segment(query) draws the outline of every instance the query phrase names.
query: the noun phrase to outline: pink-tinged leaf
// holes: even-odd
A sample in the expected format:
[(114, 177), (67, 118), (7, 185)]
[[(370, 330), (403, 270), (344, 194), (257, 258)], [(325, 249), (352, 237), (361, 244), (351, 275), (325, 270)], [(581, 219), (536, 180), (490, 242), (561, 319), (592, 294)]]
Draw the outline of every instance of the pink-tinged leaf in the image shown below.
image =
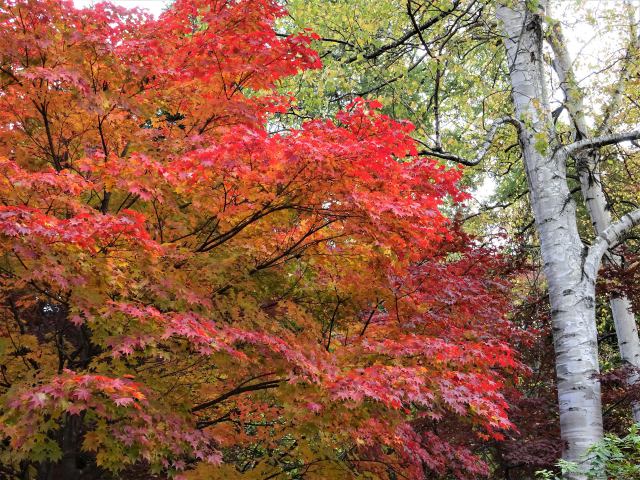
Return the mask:
[(314, 413), (319, 413), (321, 412), (323, 408), (322, 405), (319, 404), (314, 402), (310, 402), (306, 404), (306, 408), (313, 412)]
[(126, 406), (130, 405), (135, 402), (133, 398), (125, 397), (119, 397), (121, 398), (116, 398), (114, 401), (115, 404), (119, 406)]

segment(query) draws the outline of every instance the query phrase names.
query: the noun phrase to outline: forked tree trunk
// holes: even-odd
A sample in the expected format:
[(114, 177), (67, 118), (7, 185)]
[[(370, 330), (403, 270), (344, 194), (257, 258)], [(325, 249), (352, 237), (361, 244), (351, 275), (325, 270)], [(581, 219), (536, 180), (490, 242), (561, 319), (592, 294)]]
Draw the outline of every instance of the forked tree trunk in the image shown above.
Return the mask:
[[(528, 10), (525, 0), (518, 0), (497, 8), (497, 15), (502, 25), (516, 118), (521, 122), (519, 137), (535, 221), (540, 240), (541, 255), (548, 284), (552, 315), (561, 433), (564, 446), (563, 458), (570, 461), (582, 461), (587, 449), (603, 437), (602, 419), (596, 325), (595, 318), (595, 278), (584, 274), (583, 265), (587, 253), (578, 233), (574, 203), (567, 184), (565, 158), (553, 148), (552, 124), (543, 71), (542, 52), (542, 21), (540, 16)], [(581, 479), (585, 475), (577, 474), (570, 478)]]
[[(590, 130), (584, 111), (584, 95), (578, 85), (572, 65), (572, 60), (568, 51), (559, 23), (555, 25), (549, 39), (555, 55), (554, 66), (559, 78), (561, 87), (565, 94), (565, 104), (573, 122), (575, 140), (591, 137)], [(583, 198), (596, 235), (602, 234), (611, 224), (611, 217), (603, 189), (599, 165), (599, 155), (597, 150), (585, 150), (576, 154), (576, 160)], [(623, 294), (612, 298), (609, 302), (619, 346), (619, 352), (623, 362), (634, 369), (634, 373), (626, 378), (628, 385), (637, 385), (640, 381), (640, 377), (635, 371), (640, 368), (640, 344), (634, 312), (628, 298)], [(640, 423), (640, 402), (633, 402), (632, 407), (633, 420)], [(605, 262), (617, 266), (621, 264), (622, 259), (610, 253), (605, 258)], [(631, 31), (635, 41), (635, 30)]]

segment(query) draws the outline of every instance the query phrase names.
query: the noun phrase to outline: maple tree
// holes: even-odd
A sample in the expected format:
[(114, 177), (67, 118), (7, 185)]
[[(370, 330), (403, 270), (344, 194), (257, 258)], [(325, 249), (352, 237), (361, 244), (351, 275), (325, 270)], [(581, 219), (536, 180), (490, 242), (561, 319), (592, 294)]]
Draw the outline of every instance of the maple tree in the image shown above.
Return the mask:
[(509, 297), (501, 257), (475, 244), (445, 212), (467, 196), (457, 186), (462, 172), (418, 156), (410, 125), (379, 113), (380, 104), (357, 99), (332, 119), (318, 119), (275, 133), (272, 115), (286, 111), (296, 100), (277, 91), (278, 80), (321, 65), (309, 32), (283, 37), (273, 27), (285, 11), (273, 0), (210, 1), (178, 0), (157, 20), (138, 10), (128, 10), (105, 3), (79, 10), (66, 1), (9, 0), (0, 5), (0, 228), (2, 311), (0, 346), (0, 472), (10, 478), (100, 478), (134, 472), (203, 475), (212, 468), (232, 474), (245, 471), (324, 478), (338, 464), (340, 479), (366, 471), (383, 478), (429, 478), (439, 474), (467, 478), (487, 473), (487, 467), (471, 453), (482, 439), (499, 439), (510, 427), (503, 387), (522, 370), (510, 345), (517, 334), (505, 318)]
[[(303, 106), (298, 113), (335, 111), (357, 96), (375, 97), (385, 103), (384, 112), (410, 119), (416, 126), (414, 134), (426, 155), (473, 167), (465, 170), (465, 180), (481, 191), (464, 227), (496, 240), (529, 258), (541, 275), (531, 294), (546, 293), (551, 306), (541, 324), (552, 325), (553, 343), (547, 338), (524, 350), (524, 359), (533, 370), (533, 382), (524, 379), (525, 403), (511, 396), (512, 419), (521, 433), (498, 445), (491, 458), (493, 478), (533, 478), (538, 467), (551, 468), (558, 456), (583, 467), (591, 463), (590, 455), (599, 456), (604, 432), (623, 434), (630, 422), (639, 423), (640, 340), (638, 336), (637, 227), (640, 221), (638, 206), (638, 51), (638, 3), (622, 0), (606, 6), (593, 1), (457, 0), (334, 0), (328, 9), (325, 1), (289, 0), (291, 32), (302, 26), (311, 27), (322, 38), (314, 44), (326, 65), (321, 71), (309, 71), (289, 83)], [(564, 473), (566, 479), (585, 479), (594, 473), (578, 470)], [(549, 357), (555, 362), (556, 381), (550, 379)], [(524, 328), (533, 323), (516, 319)], [(605, 476), (604, 464), (596, 476)]]

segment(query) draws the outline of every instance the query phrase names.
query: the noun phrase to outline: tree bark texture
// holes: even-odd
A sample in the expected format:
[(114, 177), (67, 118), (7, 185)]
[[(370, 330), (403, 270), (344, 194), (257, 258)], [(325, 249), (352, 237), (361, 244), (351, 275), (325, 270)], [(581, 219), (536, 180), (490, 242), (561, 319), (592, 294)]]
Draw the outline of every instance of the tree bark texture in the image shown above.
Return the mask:
[[(565, 159), (554, 146), (551, 115), (546, 87), (542, 54), (542, 18), (538, 12), (530, 11), (525, 0), (498, 7), (497, 15), (502, 25), (516, 118), (522, 125), (519, 136), (535, 222), (540, 239), (541, 254), (551, 302), (561, 432), (564, 448), (563, 457), (569, 461), (582, 461), (588, 448), (601, 439), (603, 434), (596, 324), (595, 319), (595, 276), (584, 275), (583, 266), (587, 252), (579, 236), (576, 218), (576, 208), (567, 184)], [(585, 475), (578, 473), (570, 478), (582, 479)]]

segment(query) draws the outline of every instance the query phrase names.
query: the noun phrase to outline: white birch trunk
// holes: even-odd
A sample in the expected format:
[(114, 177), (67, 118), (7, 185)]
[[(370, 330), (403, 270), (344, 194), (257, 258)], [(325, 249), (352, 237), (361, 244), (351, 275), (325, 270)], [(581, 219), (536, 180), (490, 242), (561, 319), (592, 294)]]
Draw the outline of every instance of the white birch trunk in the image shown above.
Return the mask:
[[(566, 180), (566, 169), (563, 155), (553, 155), (550, 110), (547, 96), (541, 56), (542, 44), (541, 18), (528, 10), (525, 0), (518, 0), (497, 8), (497, 15), (502, 24), (516, 118), (522, 122), (519, 136), (530, 192), (531, 203), (540, 240), (541, 253), (548, 285), (552, 314), (561, 432), (564, 448), (563, 457), (570, 461), (582, 461), (587, 449), (602, 438), (602, 419), (597, 342), (594, 301), (595, 286), (594, 277), (585, 276), (582, 268), (586, 253), (578, 233), (575, 208)], [(584, 475), (576, 474), (569, 478), (584, 479)]]
[[(565, 104), (574, 123), (575, 141), (589, 136), (590, 131), (584, 111), (584, 96), (577, 83), (572, 66), (572, 61), (560, 28), (560, 24), (555, 24), (551, 39), (551, 44), (555, 55), (554, 66), (566, 97)], [(596, 150), (586, 150), (577, 153), (576, 157), (582, 194), (588, 212), (597, 237), (611, 225), (611, 218), (602, 186), (601, 177), (598, 161), (599, 156)], [(640, 344), (635, 317), (630, 301), (624, 294), (610, 299), (610, 307), (614, 323), (621, 358), (624, 363), (636, 369), (640, 368)], [(633, 402), (632, 407), (633, 420), (640, 423), (640, 402)], [(626, 378), (628, 385), (635, 385), (640, 381), (640, 377), (635, 373)], [(609, 253), (605, 258), (606, 262), (617, 265), (622, 261)]]
[[(635, 316), (629, 299), (623, 294), (610, 300), (611, 313), (613, 317), (620, 355), (623, 363), (635, 369), (640, 369), (640, 343)], [(597, 236), (611, 225), (611, 217), (606, 206), (606, 199), (602, 190), (598, 166), (590, 162), (586, 168), (580, 170), (580, 184), (587, 208)], [(640, 402), (632, 402), (632, 414), (635, 422), (640, 422)], [(637, 373), (633, 373), (626, 378), (628, 385), (636, 385), (640, 382), (640, 378)], [(618, 264), (622, 259), (609, 254), (605, 258), (606, 262)], [(585, 156), (589, 158), (595, 157), (587, 153)]]
[[(621, 357), (624, 362), (637, 369), (640, 368), (640, 341), (638, 341), (638, 332), (634, 314), (629, 299), (625, 296), (611, 299), (610, 304), (615, 325), (619, 348)], [(632, 412), (635, 423), (640, 423), (640, 402), (634, 402), (632, 405)], [(627, 382), (632, 385), (637, 385), (640, 381), (638, 373), (634, 373), (627, 378)]]

